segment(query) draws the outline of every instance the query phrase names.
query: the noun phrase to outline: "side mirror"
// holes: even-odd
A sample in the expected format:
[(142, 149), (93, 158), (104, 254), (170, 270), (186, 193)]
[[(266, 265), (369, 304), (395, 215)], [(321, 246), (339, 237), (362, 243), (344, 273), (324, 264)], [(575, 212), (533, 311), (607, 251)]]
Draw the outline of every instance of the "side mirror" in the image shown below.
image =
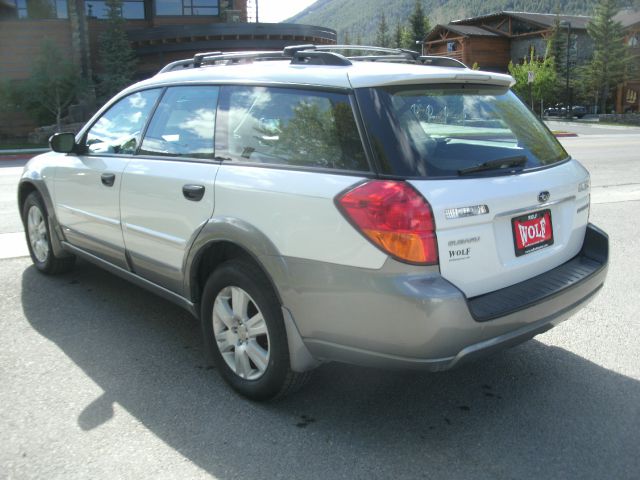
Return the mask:
[(76, 146), (75, 141), (75, 135), (72, 133), (54, 133), (49, 139), (49, 143), (50, 147), (54, 152), (65, 153), (70, 153), (74, 152)]

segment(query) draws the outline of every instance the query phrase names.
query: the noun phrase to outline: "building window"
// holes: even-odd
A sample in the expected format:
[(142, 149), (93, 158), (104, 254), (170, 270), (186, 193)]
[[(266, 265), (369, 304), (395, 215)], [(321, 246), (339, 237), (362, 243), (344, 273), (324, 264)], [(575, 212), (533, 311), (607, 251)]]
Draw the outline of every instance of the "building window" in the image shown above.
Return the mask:
[(155, 3), (155, 12), (157, 16), (215, 16), (219, 15), (219, 0), (157, 0)]
[[(124, 0), (122, 3), (122, 17), (126, 19), (145, 19), (144, 6), (144, 0)], [(85, 3), (85, 12), (88, 18), (106, 19), (108, 16), (108, 6), (106, 1), (102, 0), (87, 0)]]
[(15, 5), (17, 17), (23, 19), (68, 19), (67, 0), (9, 0), (9, 3)]

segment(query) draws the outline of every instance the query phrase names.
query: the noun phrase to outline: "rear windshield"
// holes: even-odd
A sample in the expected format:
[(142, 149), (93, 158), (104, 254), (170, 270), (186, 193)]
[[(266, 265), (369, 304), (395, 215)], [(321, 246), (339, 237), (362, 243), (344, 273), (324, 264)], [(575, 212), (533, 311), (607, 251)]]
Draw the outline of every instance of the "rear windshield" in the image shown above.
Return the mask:
[(410, 85), (410, 86), (357, 89), (357, 96), (374, 152), (383, 173), (409, 177), (446, 177), (466, 175), (500, 175), (553, 164), (568, 158), (568, 154), (552, 134), (512, 92), (505, 88), (470, 85)]

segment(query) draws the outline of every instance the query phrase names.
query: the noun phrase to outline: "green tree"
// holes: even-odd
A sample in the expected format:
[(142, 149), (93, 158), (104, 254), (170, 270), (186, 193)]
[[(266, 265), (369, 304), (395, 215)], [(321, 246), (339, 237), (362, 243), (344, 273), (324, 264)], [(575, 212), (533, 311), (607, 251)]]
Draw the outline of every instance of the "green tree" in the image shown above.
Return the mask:
[(79, 100), (85, 91), (86, 85), (80, 74), (79, 68), (68, 59), (55, 44), (46, 39), (41, 46), (41, 50), (33, 64), (30, 78), (22, 83), (15, 83), (11, 86), (3, 87), (9, 89), (9, 97), (14, 108), (23, 108), (38, 122), (44, 124), (55, 120), (57, 130), (61, 131), (62, 119), (70, 105), (74, 102)]
[(399, 22), (397, 22), (393, 37), (393, 43), (395, 48), (403, 48), (403, 43), (402, 45), (403, 37), (403, 30), (406, 28)]
[(424, 12), (422, 2), (421, 0), (416, 0), (413, 12), (409, 17), (410, 32), (412, 44), (412, 49), (416, 48), (416, 42), (423, 42), (430, 29), (430, 23), (428, 18)]
[(383, 12), (380, 17), (377, 30), (376, 39), (376, 45), (382, 47), (390, 47), (391, 42), (390, 38), (388, 25), (386, 19), (384, 12)]
[(394, 31), (393, 38), (393, 47), (398, 48), (402, 48), (407, 49), (416, 50), (416, 45), (414, 41), (412, 41), (410, 29), (405, 25), (399, 22), (398, 22)]
[(632, 63), (632, 57), (628, 48), (624, 42), (624, 31), (620, 22), (616, 22), (612, 19), (619, 11), (617, 0), (601, 0), (595, 9), (593, 19), (587, 26), (587, 30), (594, 43), (594, 50), (592, 60), (582, 71), (584, 83), (588, 84), (595, 93), (600, 103), (600, 112), (605, 113), (607, 109), (607, 104), (613, 90), (617, 84), (625, 80), (629, 73), (629, 67)]
[(98, 76), (98, 90), (102, 100), (106, 100), (125, 87), (132, 83), (135, 70), (136, 60), (124, 29), (124, 20), (122, 16), (122, 0), (106, 0), (107, 12), (106, 28), (100, 37), (99, 60), (101, 72)]
[[(508, 68), (510, 73), (516, 81), (513, 89), (520, 98), (525, 101), (536, 106), (542, 101), (544, 103), (554, 98), (555, 94), (554, 90), (557, 80), (555, 69), (554, 60), (553, 56), (546, 56), (543, 61), (535, 58), (533, 48), (529, 56), (524, 58), (523, 64), (514, 64), (510, 62)], [(529, 76), (529, 72), (533, 72), (534, 79), (530, 85), (528, 81)]]

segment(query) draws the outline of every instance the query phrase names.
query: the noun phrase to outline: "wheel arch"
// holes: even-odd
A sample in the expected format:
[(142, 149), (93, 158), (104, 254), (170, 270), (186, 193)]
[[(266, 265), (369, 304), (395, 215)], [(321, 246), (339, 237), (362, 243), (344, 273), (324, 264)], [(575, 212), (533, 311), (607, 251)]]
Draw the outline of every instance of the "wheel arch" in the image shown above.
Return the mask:
[[(292, 314), (283, 302), (282, 293), (289, 288), (287, 262), (277, 248), (264, 233), (247, 222), (236, 218), (226, 217), (213, 217), (201, 230), (189, 251), (184, 268), (185, 276), (184, 292), (195, 305), (200, 304), (203, 287), (210, 273), (219, 265), (228, 259), (240, 257), (249, 258), (264, 274), (271, 286), (281, 306), (286, 332), (291, 367), (294, 372), (304, 372), (312, 369), (319, 365), (319, 361), (313, 357), (304, 343)], [(199, 313), (199, 307), (196, 306), (195, 311)]]
[(33, 192), (37, 192), (40, 196), (44, 198), (40, 191), (35, 185), (35, 184), (28, 180), (24, 180), (19, 183), (18, 188), (18, 206), (20, 214), (21, 220), (25, 201), (29, 194)]
[(204, 225), (194, 242), (185, 260), (184, 292), (194, 304), (199, 304), (203, 287), (208, 277), (215, 268), (227, 260), (240, 257), (248, 258), (259, 267), (268, 280), (281, 305), (283, 304), (282, 297), (280, 291), (286, 278), (286, 264), (275, 245), (269, 240), (265, 234), (247, 222), (236, 218), (226, 217), (214, 217)]
[(49, 224), (49, 228), (51, 233), (51, 243), (55, 255), (59, 257), (71, 256), (62, 246), (61, 239), (64, 238), (61, 232), (61, 229), (56, 219), (52, 200), (47, 187), (43, 179), (34, 175), (35, 171), (28, 177), (23, 177), (18, 184), (18, 190), (17, 194), (19, 211), (21, 220), (24, 226), (23, 209), (24, 203), (29, 195), (34, 192), (38, 193), (42, 200), (47, 211), (47, 216)]

